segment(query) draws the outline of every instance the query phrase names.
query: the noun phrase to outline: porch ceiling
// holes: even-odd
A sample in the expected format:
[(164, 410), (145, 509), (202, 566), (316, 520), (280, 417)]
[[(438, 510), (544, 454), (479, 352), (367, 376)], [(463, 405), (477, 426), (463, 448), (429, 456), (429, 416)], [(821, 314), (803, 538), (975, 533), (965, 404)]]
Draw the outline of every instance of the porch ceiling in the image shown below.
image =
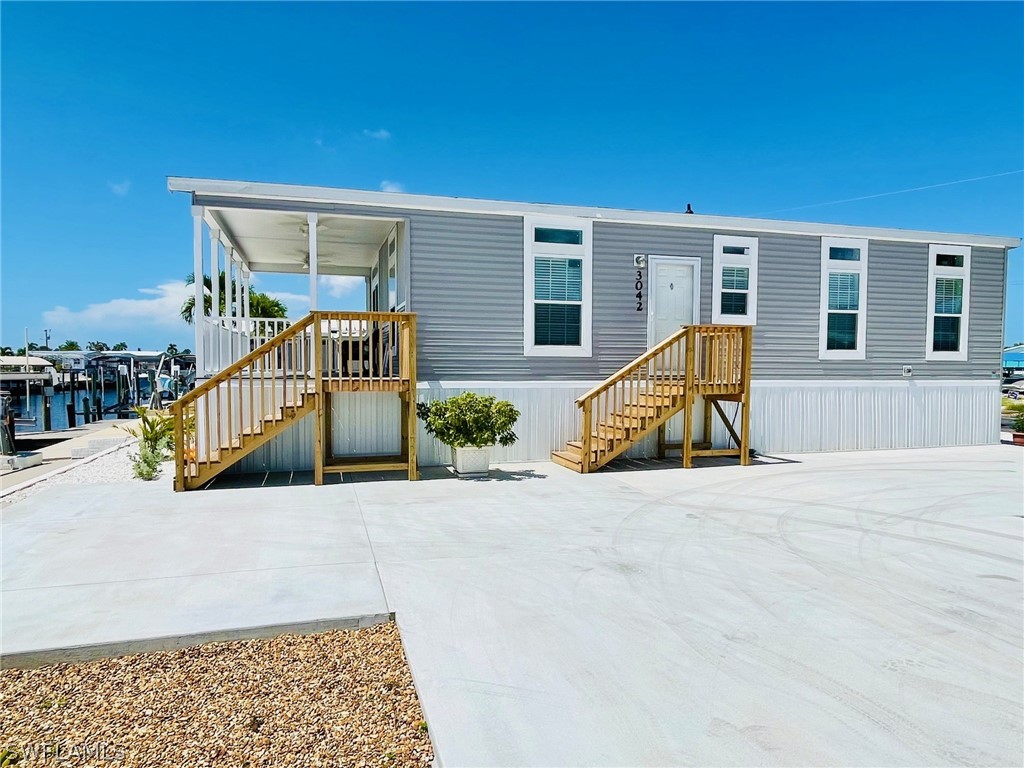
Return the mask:
[[(251, 272), (308, 272), (308, 227), (306, 213), (230, 208), (217, 208), (209, 211), (226, 235), (243, 253)], [(376, 258), (380, 245), (384, 242), (397, 220), (384, 218), (363, 218), (319, 213), (317, 231), (318, 273), (323, 274), (349, 274), (369, 269)]]

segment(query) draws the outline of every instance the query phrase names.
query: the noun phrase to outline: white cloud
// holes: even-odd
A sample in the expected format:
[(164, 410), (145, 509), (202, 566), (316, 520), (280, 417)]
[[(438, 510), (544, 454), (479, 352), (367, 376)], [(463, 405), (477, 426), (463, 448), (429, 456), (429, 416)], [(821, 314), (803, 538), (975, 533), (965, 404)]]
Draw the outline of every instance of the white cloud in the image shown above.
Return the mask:
[(118, 183), (108, 182), (108, 186), (112, 193), (120, 197), (126, 196), (130, 190), (132, 182), (127, 179)]
[(283, 302), (289, 308), (289, 314), (292, 314), (292, 306), (295, 304), (307, 305), (309, 302), (309, 296), (305, 294), (301, 294), (284, 291), (266, 291), (267, 295)]
[(356, 276), (342, 276), (330, 275), (320, 277), (320, 285), (324, 287), (331, 296), (338, 298), (346, 296), (356, 292), (365, 290), (365, 278)]
[(385, 141), (391, 138), (391, 132), (383, 128), (374, 130), (368, 129), (363, 129), (363, 134), (368, 137), (376, 140)]
[(383, 180), (380, 185), (380, 191), (387, 192), (400, 193), (405, 191), (404, 185), (400, 182), (388, 180)]
[(143, 297), (113, 299), (103, 302), (88, 305), (84, 309), (74, 310), (64, 306), (58, 306), (43, 313), (45, 325), (55, 330), (54, 336), (68, 334), (70, 338), (76, 338), (96, 332), (135, 331), (146, 329), (167, 329), (181, 331), (184, 327), (179, 313), (183, 303), (194, 291), (194, 287), (182, 281), (169, 281), (152, 288), (137, 289)]

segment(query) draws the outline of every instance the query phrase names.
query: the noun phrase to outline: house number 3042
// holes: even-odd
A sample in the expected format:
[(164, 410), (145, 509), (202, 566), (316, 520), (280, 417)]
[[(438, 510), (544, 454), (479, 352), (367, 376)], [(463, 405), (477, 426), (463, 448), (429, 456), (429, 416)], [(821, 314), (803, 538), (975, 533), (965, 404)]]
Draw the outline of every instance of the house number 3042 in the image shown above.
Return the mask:
[(639, 312), (643, 311), (643, 275), (642, 270), (637, 270), (635, 284), (636, 311)]

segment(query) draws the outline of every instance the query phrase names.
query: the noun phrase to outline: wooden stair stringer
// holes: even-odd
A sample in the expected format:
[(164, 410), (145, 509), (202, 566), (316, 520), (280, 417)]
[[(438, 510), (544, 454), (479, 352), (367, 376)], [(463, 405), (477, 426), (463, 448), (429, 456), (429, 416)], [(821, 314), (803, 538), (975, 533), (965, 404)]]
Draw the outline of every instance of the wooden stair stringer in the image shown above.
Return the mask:
[(663, 424), (682, 411), (685, 406), (686, 398), (681, 396), (679, 402), (666, 407), (662, 413), (651, 419), (650, 423), (630, 439), (622, 439), (613, 450), (601, 454), (600, 463), (592, 463), (592, 469), (597, 469), (604, 466), (654, 431)]
[[(677, 402), (667, 405), (656, 415), (637, 433), (629, 439), (623, 438), (615, 440), (615, 448), (602, 452), (599, 464), (595, 456), (596, 451), (591, 449), (591, 471), (601, 468), (619, 456), (635, 444), (649, 435), (671, 418), (678, 414), (685, 408), (686, 397), (680, 396)], [(571, 444), (582, 441), (569, 441), (566, 445), (567, 450), (552, 452), (551, 458), (554, 462), (578, 472), (582, 472), (582, 451)], [(575, 461), (571, 452), (579, 450), (580, 461)], [(592, 439), (607, 439), (592, 435)]]
[[(247, 433), (247, 438), (241, 446), (226, 451), (223, 447), (217, 450), (218, 459), (207, 465), (205, 461), (198, 463), (196, 475), (185, 474), (185, 490), (191, 490), (199, 488), (275, 437), (283, 433), (295, 425), (304, 417), (315, 410), (317, 394), (311, 390), (303, 396), (301, 404), (294, 406), (287, 406), (281, 418), (264, 418), (261, 423), (263, 427), (262, 431), (252, 434)], [(232, 442), (237, 438), (233, 435)]]

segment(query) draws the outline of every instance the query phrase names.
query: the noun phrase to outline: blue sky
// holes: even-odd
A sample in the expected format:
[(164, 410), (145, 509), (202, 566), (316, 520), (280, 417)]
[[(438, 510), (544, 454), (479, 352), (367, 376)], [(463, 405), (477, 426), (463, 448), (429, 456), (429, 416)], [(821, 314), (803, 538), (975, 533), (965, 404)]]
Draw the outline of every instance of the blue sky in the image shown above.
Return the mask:
[[(191, 225), (188, 198), (166, 192), (166, 175), (186, 175), (676, 211), (690, 202), (698, 212), (1020, 236), (1024, 230), (1024, 178), (1019, 174), (836, 205), (814, 204), (1024, 169), (1024, 7), (1020, 3), (564, 5), (444, 4), (2, 4), (2, 14), (2, 234), (0, 344), (21, 346), (25, 325), (36, 342), (49, 327), (54, 345), (67, 338), (128, 342), (133, 347), (194, 346), (191, 330), (174, 316), (191, 263)], [(1007, 338), (1024, 340), (1024, 266), (1020, 248), (1011, 254)], [(286, 293), (302, 292), (304, 279), (265, 277), (258, 288)], [(361, 306), (361, 294), (335, 285), (326, 306)]]

